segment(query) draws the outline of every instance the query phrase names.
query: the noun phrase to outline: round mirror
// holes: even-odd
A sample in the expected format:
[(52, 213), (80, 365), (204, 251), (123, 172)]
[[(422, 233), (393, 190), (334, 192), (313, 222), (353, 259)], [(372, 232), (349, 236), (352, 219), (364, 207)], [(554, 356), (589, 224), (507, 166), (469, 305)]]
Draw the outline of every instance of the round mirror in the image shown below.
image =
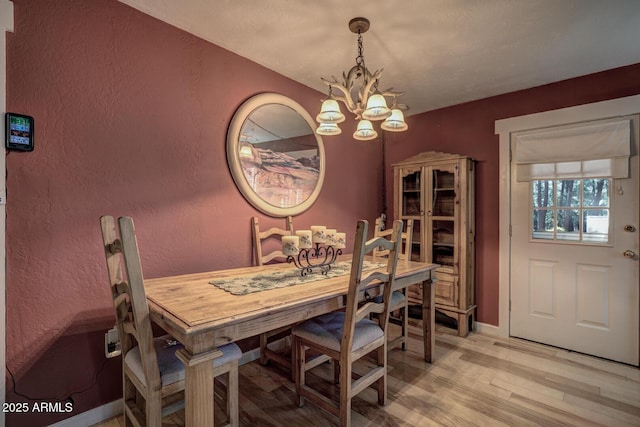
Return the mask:
[(321, 137), (315, 134), (315, 124), (312, 118), (302, 106), (285, 96), (273, 93), (255, 95), (241, 105), (232, 119), (227, 136), (227, 158), (232, 176), (237, 186), (246, 199), (255, 207), (264, 213), (273, 216), (285, 216), (299, 214), (309, 208), (317, 199), (323, 182), (325, 167), (324, 149)]

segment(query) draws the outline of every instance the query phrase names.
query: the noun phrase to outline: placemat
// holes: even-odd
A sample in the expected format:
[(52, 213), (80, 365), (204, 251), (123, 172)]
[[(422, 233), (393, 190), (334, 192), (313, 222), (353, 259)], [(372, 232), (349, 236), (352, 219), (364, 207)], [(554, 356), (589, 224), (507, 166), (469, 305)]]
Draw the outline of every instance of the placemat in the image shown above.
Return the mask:
[[(304, 276), (300, 275), (300, 270), (294, 269), (269, 273), (260, 273), (227, 279), (222, 278), (211, 281), (209, 283), (234, 295), (245, 295), (250, 293), (302, 284), (334, 277), (350, 274), (351, 264), (349, 261), (335, 263), (325, 276), (319, 271), (315, 271)], [(386, 263), (363, 261), (363, 271), (385, 267)]]

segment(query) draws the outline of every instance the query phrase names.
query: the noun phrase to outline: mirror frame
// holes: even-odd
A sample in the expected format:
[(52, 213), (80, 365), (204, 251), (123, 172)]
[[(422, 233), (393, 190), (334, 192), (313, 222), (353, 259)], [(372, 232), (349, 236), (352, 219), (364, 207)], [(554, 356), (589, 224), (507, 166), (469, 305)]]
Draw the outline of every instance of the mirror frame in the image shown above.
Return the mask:
[[(283, 95), (275, 93), (261, 93), (246, 100), (236, 111), (230, 123), (227, 134), (226, 149), (227, 160), (231, 174), (236, 185), (246, 200), (264, 214), (276, 217), (283, 217), (297, 215), (307, 210), (314, 204), (320, 193), (324, 180), (326, 160), (322, 138), (315, 133), (316, 127), (315, 122), (309, 113), (299, 104), (293, 100)], [(318, 180), (309, 197), (300, 204), (285, 208), (272, 205), (260, 197), (251, 187), (245, 176), (240, 162), (239, 151), (241, 130), (246, 120), (252, 112), (261, 107), (270, 104), (279, 104), (289, 107), (306, 121), (316, 139), (320, 161)]]

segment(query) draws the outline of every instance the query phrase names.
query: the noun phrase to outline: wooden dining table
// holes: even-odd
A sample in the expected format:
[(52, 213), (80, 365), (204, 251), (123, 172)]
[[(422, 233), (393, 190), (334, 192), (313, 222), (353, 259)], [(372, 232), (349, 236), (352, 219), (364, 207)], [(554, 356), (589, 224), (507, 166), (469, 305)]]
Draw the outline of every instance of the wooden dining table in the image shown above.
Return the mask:
[[(185, 421), (187, 426), (213, 426), (214, 416), (213, 393), (213, 359), (220, 356), (219, 346), (270, 331), (343, 308), (348, 289), (349, 275), (330, 277), (298, 285), (266, 290), (240, 295), (234, 295), (211, 284), (212, 280), (229, 279), (254, 275), (258, 273), (269, 275), (296, 268), (291, 264), (282, 263), (270, 265), (230, 269), (150, 279), (145, 279), (145, 288), (152, 321), (169, 333), (185, 347), (176, 354), (185, 364)], [(432, 363), (435, 343), (435, 311), (434, 304), (435, 292), (432, 283), (432, 272), (439, 265), (426, 263), (399, 260), (393, 290), (403, 289), (412, 284), (423, 285), (422, 317), (425, 362)], [(340, 260), (351, 260), (349, 255), (342, 256)], [(376, 262), (375, 257), (366, 257), (368, 261)]]

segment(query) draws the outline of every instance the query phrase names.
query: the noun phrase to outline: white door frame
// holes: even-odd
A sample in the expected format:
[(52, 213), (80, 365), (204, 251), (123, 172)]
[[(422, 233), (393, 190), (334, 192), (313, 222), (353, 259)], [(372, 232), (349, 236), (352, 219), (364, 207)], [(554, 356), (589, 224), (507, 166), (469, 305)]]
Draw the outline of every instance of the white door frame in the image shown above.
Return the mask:
[[(6, 302), (5, 298), (6, 292), (6, 200), (6, 154), (0, 157), (0, 275), (0, 365), (4, 371), (6, 364)], [(0, 122), (0, 134), (4, 141), (5, 129), (5, 122), (4, 118), (6, 110), (6, 72), (7, 68), (6, 53), (6, 37), (7, 31), (13, 32), (13, 3), (7, 0), (0, 0), (0, 111), (2, 115)], [(6, 397), (6, 385), (5, 374), (0, 377), (0, 403), (3, 407)], [(4, 425), (4, 412), (0, 417), (0, 425)]]
[(544, 112), (495, 121), (495, 133), (499, 135), (499, 239), (499, 316), (498, 335), (502, 337), (510, 336), (509, 304), (510, 300), (510, 264), (511, 188), (510, 146), (511, 134), (515, 132), (601, 119), (620, 116), (626, 116), (640, 113), (640, 94), (627, 97)]

